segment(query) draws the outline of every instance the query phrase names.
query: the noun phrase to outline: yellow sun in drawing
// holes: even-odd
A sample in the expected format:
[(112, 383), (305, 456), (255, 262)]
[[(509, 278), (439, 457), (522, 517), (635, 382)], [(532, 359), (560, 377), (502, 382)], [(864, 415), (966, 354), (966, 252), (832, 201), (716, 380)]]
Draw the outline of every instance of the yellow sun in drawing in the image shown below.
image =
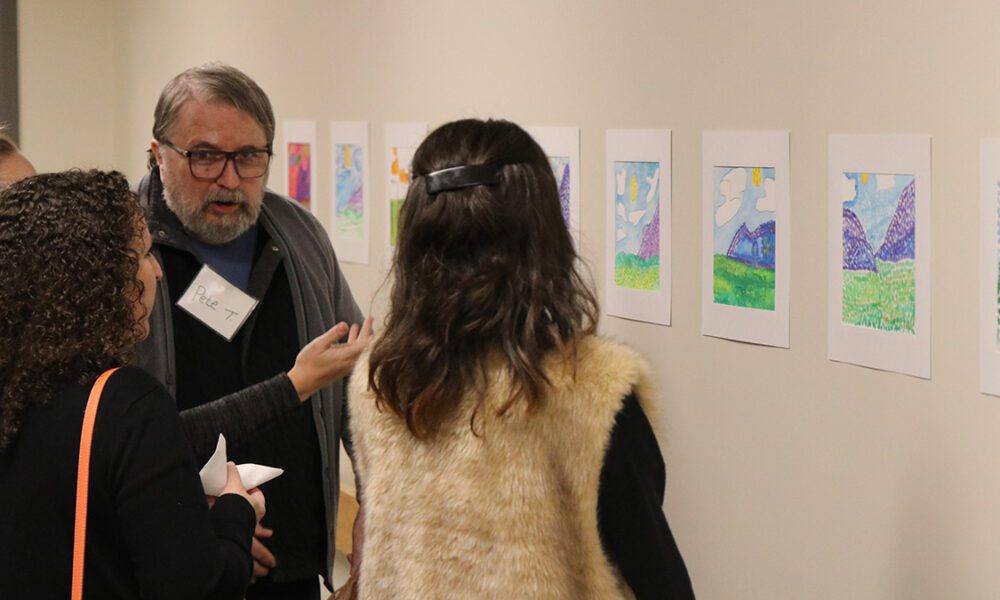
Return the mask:
[(634, 174), (630, 179), (629, 194), (631, 203), (634, 204), (636, 203), (638, 189), (637, 188), (637, 180)]
[(862, 185), (867, 185), (868, 177), (869, 179), (869, 174), (867, 173), (862, 173), (860, 176)]
[(753, 167), (752, 170), (752, 182), (755, 187), (759, 187), (762, 182), (762, 169), (759, 167)]
[(351, 168), (351, 152), (350, 145), (345, 144), (344, 149), (345, 147), (345, 155), (344, 168), (349, 169)]

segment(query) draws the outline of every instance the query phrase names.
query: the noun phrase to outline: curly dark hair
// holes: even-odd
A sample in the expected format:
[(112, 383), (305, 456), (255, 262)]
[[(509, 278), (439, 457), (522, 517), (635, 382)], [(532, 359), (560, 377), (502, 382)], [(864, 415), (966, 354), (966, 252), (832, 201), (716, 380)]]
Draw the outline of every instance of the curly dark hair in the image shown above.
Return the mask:
[[(520, 127), (507, 121), (466, 119), (445, 124), (430, 134), (416, 151), (411, 166), (414, 176), (402, 207), (389, 312), (384, 330), (372, 347), (368, 382), (379, 404), (404, 418), (410, 431), (419, 438), (432, 435), (474, 385), (485, 382), (488, 360), (499, 355), (512, 381), (514, 394), (498, 411), (501, 415), (522, 398), (530, 408), (542, 403), (548, 380), (542, 360), (554, 350), (575, 353), (577, 340), (595, 332), (599, 313), (596, 298), (576, 267), (578, 257), (561, 212), (557, 185), (548, 158), (536, 142)], [(423, 176), (435, 171), (456, 166), (500, 164), (498, 185), (482, 185), (429, 194)]]
[(128, 351), (145, 335), (136, 321), (133, 305), (143, 292), (137, 276), (140, 259), (132, 243), (144, 224), (138, 204), (122, 173), (74, 170), (28, 178), (0, 191), (0, 308), (0, 451), (9, 447), (16, 438), (23, 415), (32, 407), (47, 402), (60, 386), (91, 383), (103, 370), (123, 364)]

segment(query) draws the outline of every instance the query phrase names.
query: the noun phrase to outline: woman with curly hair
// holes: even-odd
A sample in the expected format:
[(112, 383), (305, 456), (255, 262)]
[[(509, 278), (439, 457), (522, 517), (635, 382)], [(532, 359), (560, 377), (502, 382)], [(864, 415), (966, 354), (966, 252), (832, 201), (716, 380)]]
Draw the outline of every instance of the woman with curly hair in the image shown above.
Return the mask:
[[(94, 380), (107, 369), (124, 365), (128, 353), (146, 334), (160, 268), (150, 251), (150, 237), (137, 202), (120, 173), (69, 171), (28, 178), (0, 192), (0, 535), (5, 551), (0, 566), (0, 598), (69, 598), (70, 592), (77, 464), (84, 409)], [(225, 491), (209, 510), (173, 400), (159, 383), (139, 369), (124, 366), (109, 378), (97, 414), (91, 453), (84, 589), (86, 598), (241, 598), (251, 574), (250, 546), (253, 530), (265, 510), (261, 492), (246, 492), (232, 464)]]
[(365, 539), (358, 580), (361, 600), (404, 598), (542, 598), (547, 599), (692, 598), (692, 585), (662, 510), (665, 480), (664, 463), (646, 413), (654, 400), (648, 365), (636, 351), (596, 334), (599, 311), (595, 296), (578, 272), (578, 258), (562, 216), (556, 183), (547, 156), (523, 129), (506, 121), (463, 120), (445, 124), (430, 134), (417, 150), (412, 163), (413, 177), (402, 209), (390, 309), (383, 331), (357, 364), (350, 388), (350, 419), (365, 514)]

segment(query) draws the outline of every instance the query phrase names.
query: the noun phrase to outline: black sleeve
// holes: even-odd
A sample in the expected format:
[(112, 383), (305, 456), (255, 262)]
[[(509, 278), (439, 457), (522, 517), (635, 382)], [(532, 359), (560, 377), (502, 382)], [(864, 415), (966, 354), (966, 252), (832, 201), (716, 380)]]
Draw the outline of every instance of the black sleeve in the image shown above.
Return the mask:
[[(102, 400), (101, 410), (111, 409), (116, 433), (105, 437), (116, 441), (109, 470), (120, 527), (134, 564), (136, 578), (143, 598), (161, 599), (192, 598), (242, 598), (251, 574), (252, 565), (250, 547), (255, 521), (253, 509), (245, 499), (236, 495), (223, 495), (209, 513), (193, 457), (185, 439), (174, 403), (164, 388), (140, 370), (128, 367), (118, 374), (117, 396), (112, 403)], [(139, 395), (129, 394), (141, 387), (147, 391)]]
[(617, 566), (638, 600), (655, 599), (694, 599), (694, 594), (685, 564), (674, 539), (663, 510), (666, 474), (663, 459), (652, 429), (634, 394), (629, 394), (617, 416), (601, 474), (598, 504), (599, 533), (605, 553)]

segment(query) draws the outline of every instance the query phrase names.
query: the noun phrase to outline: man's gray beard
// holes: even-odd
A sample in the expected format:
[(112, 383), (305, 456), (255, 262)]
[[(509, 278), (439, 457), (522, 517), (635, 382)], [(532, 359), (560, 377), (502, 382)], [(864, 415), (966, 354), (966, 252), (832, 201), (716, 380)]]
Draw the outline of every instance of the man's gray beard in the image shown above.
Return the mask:
[[(186, 203), (173, 201), (169, 192), (164, 185), (164, 196), (168, 207), (176, 215), (187, 232), (198, 241), (209, 244), (222, 244), (234, 240), (255, 224), (260, 214), (262, 201), (252, 202), (239, 190), (222, 190), (208, 193), (201, 205), (193, 207)], [(218, 218), (211, 222), (204, 218), (205, 209), (209, 203), (222, 200), (236, 201), (241, 204), (234, 213)]]

